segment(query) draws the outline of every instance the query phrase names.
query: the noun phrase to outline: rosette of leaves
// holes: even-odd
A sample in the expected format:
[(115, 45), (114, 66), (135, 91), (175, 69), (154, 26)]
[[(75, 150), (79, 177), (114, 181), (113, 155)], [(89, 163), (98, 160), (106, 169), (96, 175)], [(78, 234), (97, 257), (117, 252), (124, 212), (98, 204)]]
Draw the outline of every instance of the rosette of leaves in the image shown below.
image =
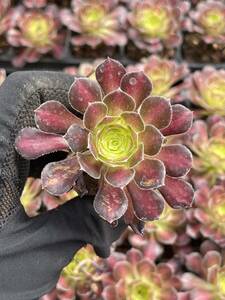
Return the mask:
[(202, 113), (205, 114), (213, 114), (215, 113), (220, 115), (225, 116), (225, 70), (221, 69), (217, 70), (213, 67), (209, 66), (205, 66), (202, 71), (197, 71), (190, 75), (187, 79), (187, 87), (188, 97), (191, 101), (204, 109)]
[(184, 138), (185, 142), (194, 153), (194, 161), (193, 168), (195, 175), (200, 176), (205, 176), (209, 182), (210, 185), (215, 183), (219, 179), (224, 178), (225, 170), (225, 123), (222, 118), (217, 121), (210, 124), (209, 120), (206, 122), (202, 120), (198, 120), (194, 122), (192, 128), (189, 132)]
[(163, 252), (164, 250), (162, 246), (165, 245), (175, 245), (178, 239), (180, 233), (185, 226), (186, 219), (184, 210), (174, 210), (167, 205), (165, 205), (164, 210), (159, 219), (152, 222), (146, 222), (143, 233), (143, 235), (139, 235), (132, 232), (129, 233), (129, 241), (133, 247), (143, 250), (141, 251), (146, 254), (149, 258), (154, 259), (158, 258)]
[(147, 58), (142, 59), (141, 63), (135, 66), (129, 66), (127, 69), (131, 71), (138, 70), (142, 70), (148, 77), (151, 81), (153, 86), (152, 95), (156, 96), (160, 95), (170, 99), (174, 102), (178, 102), (183, 100), (183, 96), (184, 84), (180, 82), (189, 74), (189, 70), (187, 64), (185, 63), (178, 64), (176, 61), (161, 58), (155, 55), (153, 55)]
[(221, 300), (225, 298), (225, 275), (224, 258), (219, 252), (215, 251), (208, 251), (203, 257), (199, 252), (194, 252), (186, 256), (186, 266), (192, 273), (187, 273), (183, 274), (182, 278), (183, 288), (190, 291), (190, 299), (209, 300)]
[(61, 57), (63, 49), (63, 45), (64, 35), (58, 31), (61, 29), (61, 23), (59, 17), (59, 11), (57, 7), (53, 5), (48, 5), (45, 9), (41, 10), (32, 9), (30, 10), (23, 7), (19, 7), (20, 13), (15, 25), (7, 33), (7, 37), (8, 43), (14, 47), (19, 47), (20, 49), (19, 54), (15, 56), (12, 62), (16, 67), (22, 67), (26, 63), (33, 63), (38, 61), (44, 54), (50, 53), (57, 59)]
[(140, 1), (134, 0), (136, 1), (130, 1), (131, 11), (128, 15), (128, 20), (130, 28), (128, 30), (129, 37), (135, 44), (138, 48), (147, 50), (151, 53), (153, 53), (161, 51), (165, 48), (174, 48), (180, 45), (182, 40), (181, 37), (181, 30), (183, 17), (185, 13), (189, 8), (189, 3), (185, 1), (167, 0), (148, 0)]
[(126, 44), (127, 40), (126, 34), (123, 31), (124, 22), (125, 22), (126, 11), (124, 7), (118, 5), (119, 0), (102, 0), (98, 1), (94, 0), (83, 1), (79, 0), (75, 0), (72, 2), (73, 10), (65, 9), (61, 11), (61, 17), (62, 23), (66, 26), (72, 31), (77, 34), (71, 38), (72, 45), (77, 46), (82, 46), (87, 45), (93, 48), (95, 48), (102, 43), (108, 46), (115, 46), (119, 45), (121, 46)]
[(186, 175), (192, 164), (192, 156), (189, 150), (183, 145), (167, 144), (165, 137), (186, 132), (192, 124), (192, 112), (181, 104), (171, 105), (169, 100), (159, 96), (155, 97), (150, 96), (152, 86), (147, 76), (142, 72), (135, 72), (127, 73), (124, 67), (118, 62), (111, 59), (107, 59), (97, 67), (95, 74), (97, 81), (86, 78), (75, 78), (68, 95), (70, 106), (84, 116), (82, 120), (57, 101), (49, 101), (41, 105), (35, 112), (35, 119), (38, 128), (25, 128), (19, 134), (16, 140), (16, 149), (25, 159), (34, 159), (46, 154), (56, 151), (65, 151), (69, 153), (68, 157), (64, 160), (48, 164), (42, 171), (42, 187), (54, 195), (60, 195), (72, 189), (82, 172), (97, 180), (98, 191), (95, 197), (94, 204), (95, 209), (101, 217), (111, 223), (124, 216), (127, 224), (135, 224), (140, 220), (144, 221), (157, 219), (164, 209), (164, 198), (172, 208), (188, 207), (192, 204), (193, 188), (182, 177)]
[(6, 78), (6, 70), (2, 68), (0, 68), (0, 87)]
[(199, 3), (198, 4), (195, 9), (191, 10), (189, 14), (190, 17), (187, 23), (187, 27), (188, 31), (195, 32), (199, 33), (204, 42), (209, 44), (213, 44), (213, 43), (225, 45), (225, 3), (222, 1), (207, 0)]
[(103, 290), (102, 296), (104, 300), (147, 300), (151, 299), (164, 300), (178, 300), (178, 295), (177, 291), (181, 286), (180, 281), (173, 271), (169, 264), (161, 263), (157, 265), (152, 261), (144, 256), (139, 250), (133, 248), (127, 252), (126, 259), (116, 262), (111, 275), (111, 280), (108, 279), (108, 283)]
[(210, 190), (209, 186), (205, 185), (201, 186), (196, 192), (195, 199), (195, 205), (192, 212), (194, 219), (198, 221), (198, 226), (194, 225), (194, 229), (198, 228), (198, 230), (203, 236), (212, 240), (222, 247), (224, 247), (225, 243), (225, 182), (221, 182), (223, 183), (213, 186)]

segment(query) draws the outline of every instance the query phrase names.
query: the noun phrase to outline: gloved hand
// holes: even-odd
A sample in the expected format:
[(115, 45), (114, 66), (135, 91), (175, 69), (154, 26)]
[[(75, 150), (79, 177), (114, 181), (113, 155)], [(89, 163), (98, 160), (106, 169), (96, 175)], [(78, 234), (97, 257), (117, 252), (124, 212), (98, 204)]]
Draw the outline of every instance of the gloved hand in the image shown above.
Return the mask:
[[(108, 257), (110, 244), (117, 239), (126, 227), (121, 219), (116, 229), (100, 218), (93, 209), (92, 197), (85, 197), (73, 200), (56, 209), (32, 218), (27, 217), (20, 202), (20, 196), (29, 172), (39, 172), (38, 166), (23, 159), (17, 154), (14, 148), (14, 141), (19, 131), (23, 128), (29, 126), (34, 126), (34, 110), (43, 102), (49, 100), (57, 100), (67, 106), (67, 92), (73, 81), (72, 77), (63, 73), (47, 72), (16, 72), (8, 77), (0, 88), (0, 300), (29, 300), (37, 298), (51, 290), (55, 285), (63, 267), (68, 264), (77, 250), (88, 243), (93, 245), (98, 255)], [(46, 158), (51, 160), (51, 155)]]

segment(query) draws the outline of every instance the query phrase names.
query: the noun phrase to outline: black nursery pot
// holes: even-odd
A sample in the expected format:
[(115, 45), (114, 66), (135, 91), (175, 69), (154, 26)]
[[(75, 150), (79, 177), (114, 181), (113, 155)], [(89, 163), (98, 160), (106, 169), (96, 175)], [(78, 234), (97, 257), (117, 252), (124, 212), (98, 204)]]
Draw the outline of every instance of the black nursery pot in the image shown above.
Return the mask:
[(189, 63), (209, 63), (220, 64), (225, 63), (225, 45), (215, 44), (206, 44), (198, 33), (184, 33), (184, 40), (182, 48), (182, 55), (185, 60)]
[[(143, 49), (141, 49), (137, 48), (135, 44), (131, 41), (129, 41), (125, 48), (125, 56), (130, 60), (134, 61), (138, 61), (142, 58), (144, 57), (148, 57), (153, 54), (148, 52), (150, 51)], [(165, 49), (164, 47), (163, 51), (159, 52), (157, 52), (157, 55), (159, 55), (164, 58), (168, 58), (173, 59), (175, 58), (176, 54), (174, 49)]]
[(78, 59), (95, 59), (103, 57), (103, 58), (108, 56), (117, 58), (118, 57), (119, 49), (118, 47), (113, 47), (107, 46), (103, 44), (101, 44), (95, 48), (85, 45), (80, 47), (71, 46), (71, 49), (70, 49), (73, 56)]

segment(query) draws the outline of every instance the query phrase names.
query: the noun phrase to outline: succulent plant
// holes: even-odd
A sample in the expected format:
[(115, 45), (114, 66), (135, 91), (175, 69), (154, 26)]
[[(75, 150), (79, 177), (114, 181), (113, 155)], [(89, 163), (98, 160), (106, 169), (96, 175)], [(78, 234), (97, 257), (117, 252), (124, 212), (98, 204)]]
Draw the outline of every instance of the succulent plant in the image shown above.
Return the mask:
[(204, 109), (204, 114), (211, 114), (215, 113), (220, 115), (225, 116), (225, 70), (222, 69), (218, 70), (210, 66), (206, 66), (202, 71), (197, 71), (190, 75), (187, 79), (187, 86), (188, 96), (192, 102), (200, 106)]
[(78, 296), (80, 300), (95, 300), (100, 299), (100, 295), (102, 290), (102, 284), (101, 280), (105, 266), (105, 261), (97, 256), (96, 255), (91, 245), (86, 245), (88, 246), (82, 248), (77, 252), (72, 260), (62, 271), (55, 289), (51, 292), (42, 297), (40, 300), (74, 300)]
[(102, 43), (109, 46), (123, 45), (126, 44), (127, 40), (125, 33), (123, 31), (123, 25), (125, 20), (126, 12), (125, 8), (121, 6), (118, 6), (118, 0), (103, 0), (97, 1), (87, 0), (89, 1), (74, 0), (72, 3), (73, 11), (66, 9), (62, 10), (61, 16), (62, 22), (65, 25), (71, 30), (78, 34), (71, 38), (71, 43), (75, 46), (79, 46), (88, 45), (93, 48), (97, 47), (98, 45)]
[(190, 290), (190, 299), (206, 300), (223, 300), (225, 297), (225, 274), (224, 259), (219, 252), (215, 251), (209, 251), (202, 257), (201, 253), (196, 252), (189, 254), (186, 258), (186, 265), (189, 270), (194, 273), (186, 273), (182, 276), (182, 280), (183, 286), (186, 290)]
[(225, 132), (225, 122), (221, 117), (217, 122), (210, 124), (209, 120), (206, 122), (202, 120), (198, 120), (194, 122), (192, 128), (187, 135), (182, 138), (194, 153), (194, 164), (193, 168), (198, 176), (205, 176), (209, 181), (210, 185), (215, 183), (217, 179), (223, 179), (225, 172), (225, 138), (224, 140)]
[(73, 190), (58, 197), (54, 196), (50, 194), (46, 191), (42, 189), (41, 180), (30, 177), (29, 177), (26, 182), (20, 200), (22, 204), (27, 215), (31, 217), (39, 214), (39, 211), (41, 207), (46, 210), (50, 210), (53, 209), (74, 198), (77, 196), (77, 192)]
[(17, 56), (13, 59), (12, 63), (17, 67), (21, 67), (27, 62), (31, 63), (36, 62), (40, 59), (42, 55), (46, 54), (51, 52), (55, 58), (60, 58), (62, 54), (63, 48), (63, 41), (64, 37), (63, 34), (59, 33), (59, 30), (61, 26), (59, 19), (59, 12), (56, 6), (52, 5), (48, 5), (43, 11), (34, 9), (32, 10), (25, 9), (24, 7), (19, 7), (16, 9), (20, 10), (20, 15), (17, 19), (15, 26), (8, 31), (7, 35), (7, 39), (9, 43), (14, 47), (20, 47), (21, 50)]
[(131, 5), (131, 11), (128, 16), (128, 20), (131, 27), (129, 28), (128, 33), (130, 38), (135, 44), (138, 48), (147, 50), (151, 53), (154, 53), (160, 51), (164, 48), (172, 48), (176, 47), (181, 44), (181, 25), (184, 13), (188, 10), (189, 6), (188, 2), (184, 1), (170, 0), (148, 0), (140, 1), (136, 0), (134, 1), (130, 1)]
[(156, 96), (160, 95), (171, 99), (171, 101), (176, 102), (183, 100), (183, 96), (184, 84), (178, 83), (186, 77), (189, 73), (188, 67), (186, 63), (179, 64), (173, 60), (169, 60), (161, 58), (155, 55), (153, 55), (148, 58), (144, 58), (141, 63), (135, 66), (128, 66), (128, 71), (141, 70), (148, 76), (151, 81), (153, 85), (152, 95)]
[(191, 10), (189, 14), (190, 18), (187, 23), (187, 29), (192, 32), (196, 32), (200, 34), (201, 38), (207, 43), (210, 44), (214, 43), (225, 44), (225, 3), (222, 1), (207, 0), (199, 3), (194, 10)]
[(6, 78), (6, 70), (2, 68), (0, 68), (0, 87)]
[(144, 300), (155, 299), (159, 300), (163, 299), (174, 300), (178, 299), (177, 291), (180, 287), (180, 280), (173, 273), (173, 271), (169, 264), (163, 263), (156, 265), (149, 259), (144, 257), (140, 251), (136, 249), (130, 249), (126, 255), (126, 259), (120, 261), (115, 264), (111, 277), (111, 282), (105, 286), (102, 294), (103, 300)]
[(130, 232), (129, 237), (130, 242), (133, 247), (141, 249), (143, 253), (145, 253), (148, 258), (154, 259), (158, 258), (158, 256), (162, 254), (163, 250), (162, 245), (175, 245), (179, 235), (179, 231), (184, 227), (186, 218), (185, 217), (185, 211), (180, 209), (181, 210), (175, 210), (171, 209), (168, 205), (165, 205), (164, 210), (159, 219), (152, 222), (146, 222), (143, 233), (143, 236)]
[(195, 205), (192, 212), (194, 219), (201, 225), (197, 226), (195, 225), (193, 230), (197, 228), (197, 229), (204, 237), (209, 238), (224, 248), (225, 244), (225, 182), (221, 182), (221, 184), (216, 185), (209, 189), (208, 185), (204, 185), (196, 191), (195, 198)]
[(127, 73), (124, 67), (118, 62), (109, 58), (98, 66), (95, 73), (97, 81), (85, 78), (76, 78), (69, 91), (69, 102), (72, 108), (84, 115), (83, 121), (57, 101), (49, 101), (41, 105), (35, 112), (35, 118), (38, 129), (34, 128), (23, 128), (16, 140), (16, 149), (25, 159), (35, 159), (40, 156), (54, 151), (64, 151), (69, 152), (69, 156), (64, 160), (48, 164), (42, 171), (42, 186), (50, 193), (54, 195), (60, 195), (71, 190), (83, 171), (98, 181), (99, 188), (94, 201), (95, 210), (104, 219), (111, 223), (124, 216), (127, 224), (135, 224), (140, 220), (144, 221), (157, 219), (163, 210), (165, 199), (171, 207), (176, 208), (188, 207), (192, 204), (193, 192), (191, 185), (181, 178), (190, 170), (192, 163), (192, 154), (184, 145), (165, 144), (165, 136), (174, 135), (186, 132), (192, 124), (192, 112), (180, 104), (171, 106), (170, 101), (162, 97), (150, 96), (152, 84), (143, 72), (135, 72)]

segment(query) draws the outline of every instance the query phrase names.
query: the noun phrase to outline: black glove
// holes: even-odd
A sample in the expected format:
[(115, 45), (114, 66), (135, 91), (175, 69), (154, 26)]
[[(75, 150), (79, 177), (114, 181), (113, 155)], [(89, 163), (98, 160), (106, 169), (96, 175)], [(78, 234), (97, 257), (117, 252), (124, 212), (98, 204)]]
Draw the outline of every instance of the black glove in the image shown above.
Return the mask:
[[(55, 286), (60, 273), (63, 267), (68, 264), (77, 250), (88, 243), (93, 245), (98, 255), (108, 257), (111, 243), (117, 239), (126, 227), (121, 219), (118, 226), (114, 228), (98, 216), (93, 208), (91, 196), (73, 200), (56, 209), (32, 218), (27, 217), (20, 202), (20, 196), (30, 170), (34, 173), (39, 171), (36, 165), (21, 158), (14, 149), (14, 141), (19, 131), (23, 128), (29, 126), (34, 126), (34, 110), (43, 102), (49, 100), (57, 100), (67, 106), (67, 92), (73, 81), (72, 77), (63, 73), (47, 72), (16, 72), (8, 77), (0, 88), (0, 300), (28, 300), (37, 298), (51, 290)], [(53, 159), (48, 155), (48, 159)]]

